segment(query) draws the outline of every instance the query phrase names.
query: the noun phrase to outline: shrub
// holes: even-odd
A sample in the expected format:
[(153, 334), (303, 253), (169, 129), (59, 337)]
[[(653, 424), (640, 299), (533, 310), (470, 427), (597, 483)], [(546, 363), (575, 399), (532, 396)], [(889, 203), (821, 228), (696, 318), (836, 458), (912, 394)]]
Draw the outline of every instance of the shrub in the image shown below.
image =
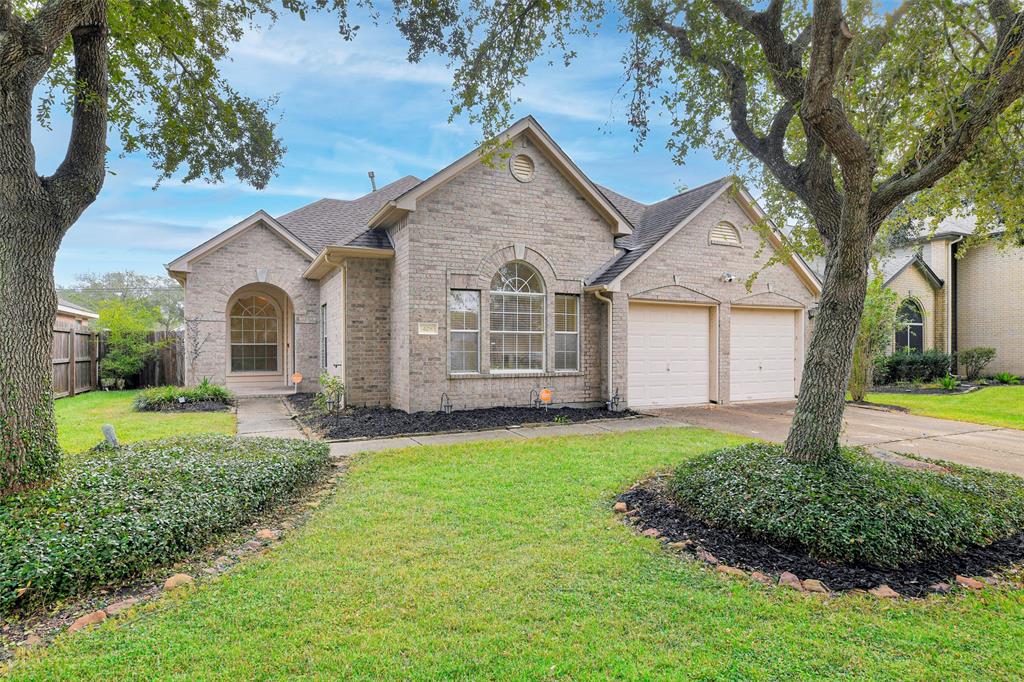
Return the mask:
[(949, 391), (956, 390), (960, 386), (960, 382), (958, 378), (948, 373), (946, 376), (939, 379), (939, 385), (945, 390)]
[(133, 401), (133, 408), (137, 411), (156, 411), (169, 408), (182, 403), (214, 402), (229, 405), (233, 400), (233, 394), (225, 387), (212, 383), (206, 378), (200, 383), (193, 387), (162, 386), (145, 390), (139, 393)]
[(320, 391), (315, 397), (314, 401), (319, 410), (324, 413), (332, 412), (341, 409), (343, 405), (343, 399), (345, 391), (345, 384), (340, 378), (325, 372), (319, 376)]
[(966, 349), (957, 352), (957, 361), (963, 367), (967, 379), (972, 381), (978, 378), (982, 370), (986, 366), (995, 358), (996, 354), (995, 348), (987, 347), (978, 347), (974, 348)]
[(122, 389), (126, 381), (133, 379), (142, 369), (147, 359), (152, 356), (159, 346), (147, 340), (147, 334), (156, 323), (159, 317), (158, 311), (148, 307), (141, 301), (114, 299), (101, 303), (97, 325), (105, 331), (106, 351), (99, 364), (99, 370), (105, 386), (114, 384)]
[(930, 381), (945, 376), (949, 371), (952, 359), (949, 355), (936, 350), (921, 352), (904, 349), (895, 352), (891, 355), (877, 358), (875, 362), (875, 376), (879, 384), (888, 384), (904, 381)]
[(798, 463), (786, 457), (781, 445), (755, 443), (708, 453), (678, 467), (671, 484), (672, 493), (682, 506), (711, 525), (732, 529), (764, 541), (801, 549), (821, 560), (893, 568), (944, 555), (958, 553), (973, 545), (986, 545), (1019, 532), (1024, 526), (1024, 480), (1014, 476), (944, 463), (950, 473), (918, 470), (887, 464), (856, 449), (843, 449), (821, 464)]
[(993, 379), (1000, 384), (1013, 385), (1017, 385), (1021, 383), (1020, 377), (1008, 372), (1000, 372), (993, 376)]
[[(317, 480), (329, 465), (327, 444), (296, 440), (260, 438), (237, 439), (224, 436), (204, 436), (147, 442), (100, 452), (72, 462), (48, 488), (32, 490), (0, 499), (0, 614), (10, 611), (14, 605), (47, 603), (75, 594), (94, 585), (128, 579), (153, 566), (168, 563), (205, 546), (221, 534), (248, 522), (255, 515)], [(18, 591), (28, 588), (19, 600)]]
[(882, 274), (877, 274), (868, 284), (864, 308), (854, 346), (850, 379), (848, 387), (853, 401), (859, 402), (864, 400), (872, 382), (872, 371), (874, 360), (890, 344), (898, 317), (899, 298), (896, 291), (886, 288)]

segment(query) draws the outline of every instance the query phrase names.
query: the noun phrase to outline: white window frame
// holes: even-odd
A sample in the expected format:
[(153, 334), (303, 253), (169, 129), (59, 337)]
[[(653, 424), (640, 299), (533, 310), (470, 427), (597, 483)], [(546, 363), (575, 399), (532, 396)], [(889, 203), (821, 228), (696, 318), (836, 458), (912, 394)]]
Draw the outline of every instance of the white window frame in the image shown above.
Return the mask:
[[(580, 334), (581, 334), (581, 296), (574, 294), (567, 294), (561, 293), (555, 295), (555, 308), (554, 313), (556, 322), (554, 332), (557, 340), (559, 335), (566, 336), (571, 335), (575, 337), (575, 352), (576, 362), (575, 367), (569, 368), (559, 368), (558, 363), (558, 343), (555, 344), (555, 371), (565, 373), (579, 372), (581, 365)], [(558, 298), (568, 299), (573, 301), (575, 305), (574, 315), (576, 323), (575, 331), (558, 331), (557, 319), (559, 314), (558, 309)]]
[[(519, 290), (510, 290), (494, 289), (493, 282), (489, 292), (488, 315), (489, 330), (488, 349), (489, 364), (492, 363), (492, 352), (489, 347), (495, 335), (526, 336), (540, 337), (541, 341), (541, 349), (539, 353), (541, 360), (541, 367), (536, 369), (532, 368), (496, 368), (490, 364), (490, 373), (498, 375), (527, 374), (545, 374), (547, 366), (546, 345), (547, 329), (547, 293), (545, 284), (542, 277), (537, 269), (524, 261), (511, 261), (501, 267), (505, 267), (512, 264), (530, 269), (540, 285), (541, 291), (537, 292), (526, 292)], [(492, 327), (490, 319), (494, 312), (495, 297), (529, 297), (541, 299), (541, 314), (542, 328), (538, 331), (495, 331)]]
[[(276, 300), (271, 296), (262, 292), (254, 292), (237, 295), (231, 300), (228, 312), (228, 355), (227, 359), (228, 375), (232, 376), (255, 375), (273, 376), (283, 373), (283, 348), (287, 343), (284, 327), (282, 312)], [(234, 370), (234, 348), (246, 346), (275, 346), (275, 370)], [(275, 343), (234, 341), (234, 331), (231, 326), (234, 319), (250, 319), (248, 318), (268, 320), (273, 319), (275, 328)], [(235, 307), (244, 299), (266, 298), (274, 315), (234, 315)]]
[[(480, 291), (475, 289), (450, 289), (448, 299), (448, 350), (447, 354), (448, 370), (450, 375), (475, 375), (480, 373), (481, 353), (481, 302), (482, 297)], [(454, 370), (452, 366), (452, 339), (454, 333), (476, 333), (476, 368), (472, 370)], [(476, 294), (476, 329), (462, 328), (454, 328), (452, 321), (452, 295), (456, 292), (466, 292)]]

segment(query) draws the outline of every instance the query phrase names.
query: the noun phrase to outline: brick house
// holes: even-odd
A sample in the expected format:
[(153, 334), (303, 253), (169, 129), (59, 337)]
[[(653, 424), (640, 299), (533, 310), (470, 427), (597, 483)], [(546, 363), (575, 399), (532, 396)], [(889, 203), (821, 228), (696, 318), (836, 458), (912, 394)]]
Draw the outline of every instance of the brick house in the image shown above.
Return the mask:
[(971, 216), (946, 220), (932, 233), (923, 236), (910, 246), (898, 250), (882, 263), (882, 271), (887, 286), (901, 295), (901, 318), (907, 321), (895, 333), (892, 348), (935, 349), (948, 353), (981, 346), (996, 348), (996, 358), (985, 369), (986, 373), (1009, 372), (1024, 376), (1024, 247), (1008, 246), (1000, 249), (993, 239), (965, 248), (965, 240), (974, 233), (975, 225)]
[[(188, 382), (208, 377), (245, 393), (288, 389), (293, 371), (303, 375), (298, 390), (315, 390), (322, 371), (344, 379), (348, 404), (389, 405), (405, 411), (436, 410), (446, 395), (457, 409), (528, 403), (537, 390), (550, 388), (557, 404), (599, 403), (617, 399), (617, 406), (643, 407), (792, 398), (798, 393), (811, 309), (821, 291), (816, 276), (799, 257), (763, 268), (781, 238), (771, 230), (766, 246), (753, 227), (765, 218), (746, 190), (727, 177), (647, 206), (592, 183), (531, 116), (504, 132), (504, 153), (484, 161), (477, 149), (425, 180), (407, 176), (353, 201), (323, 199), (276, 218), (260, 211), (167, 265), (168, 272), (184, 286), (186, 326), (206, 339)], [(760, 270), (750, 291), (744, 281)]]

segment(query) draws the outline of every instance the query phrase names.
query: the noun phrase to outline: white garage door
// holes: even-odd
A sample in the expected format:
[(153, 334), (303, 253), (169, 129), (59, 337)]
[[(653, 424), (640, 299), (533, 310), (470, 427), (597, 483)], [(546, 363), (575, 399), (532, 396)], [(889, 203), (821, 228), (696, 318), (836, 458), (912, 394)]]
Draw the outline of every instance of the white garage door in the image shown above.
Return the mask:
[(709, 402), (709, 376), (710, 312), (706, 307), (633, 303), (629, 307), (628, 340), (628, 399), (630, 407), (664, 407)]
[(758, 400), (779, 400), (792, 399), (795, 394), (796, 314), (791, 310), (761, 310), (734, 308), (731, 315), (730, 397), (731, 401)]

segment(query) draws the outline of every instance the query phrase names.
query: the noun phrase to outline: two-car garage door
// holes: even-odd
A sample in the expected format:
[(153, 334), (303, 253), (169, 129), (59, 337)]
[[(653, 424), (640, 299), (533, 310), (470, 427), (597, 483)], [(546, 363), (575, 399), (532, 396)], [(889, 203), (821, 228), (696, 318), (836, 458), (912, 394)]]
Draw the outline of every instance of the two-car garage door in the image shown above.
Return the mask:
[[(713, 373), (717, 373), (715, 331), (712, 327), (713, 309), (705, 306), (631, 303), (629, 312), (628, 365), (629, 404), (633, 407), (663, 407), (705, 403), (712, 399)], [(796, 390), (796, 369), (798, 318), (795, 310), (777, 309), (732, 308), (731, 314), (729, 392), (731, 401), (781, 400), (794, 398)]]

